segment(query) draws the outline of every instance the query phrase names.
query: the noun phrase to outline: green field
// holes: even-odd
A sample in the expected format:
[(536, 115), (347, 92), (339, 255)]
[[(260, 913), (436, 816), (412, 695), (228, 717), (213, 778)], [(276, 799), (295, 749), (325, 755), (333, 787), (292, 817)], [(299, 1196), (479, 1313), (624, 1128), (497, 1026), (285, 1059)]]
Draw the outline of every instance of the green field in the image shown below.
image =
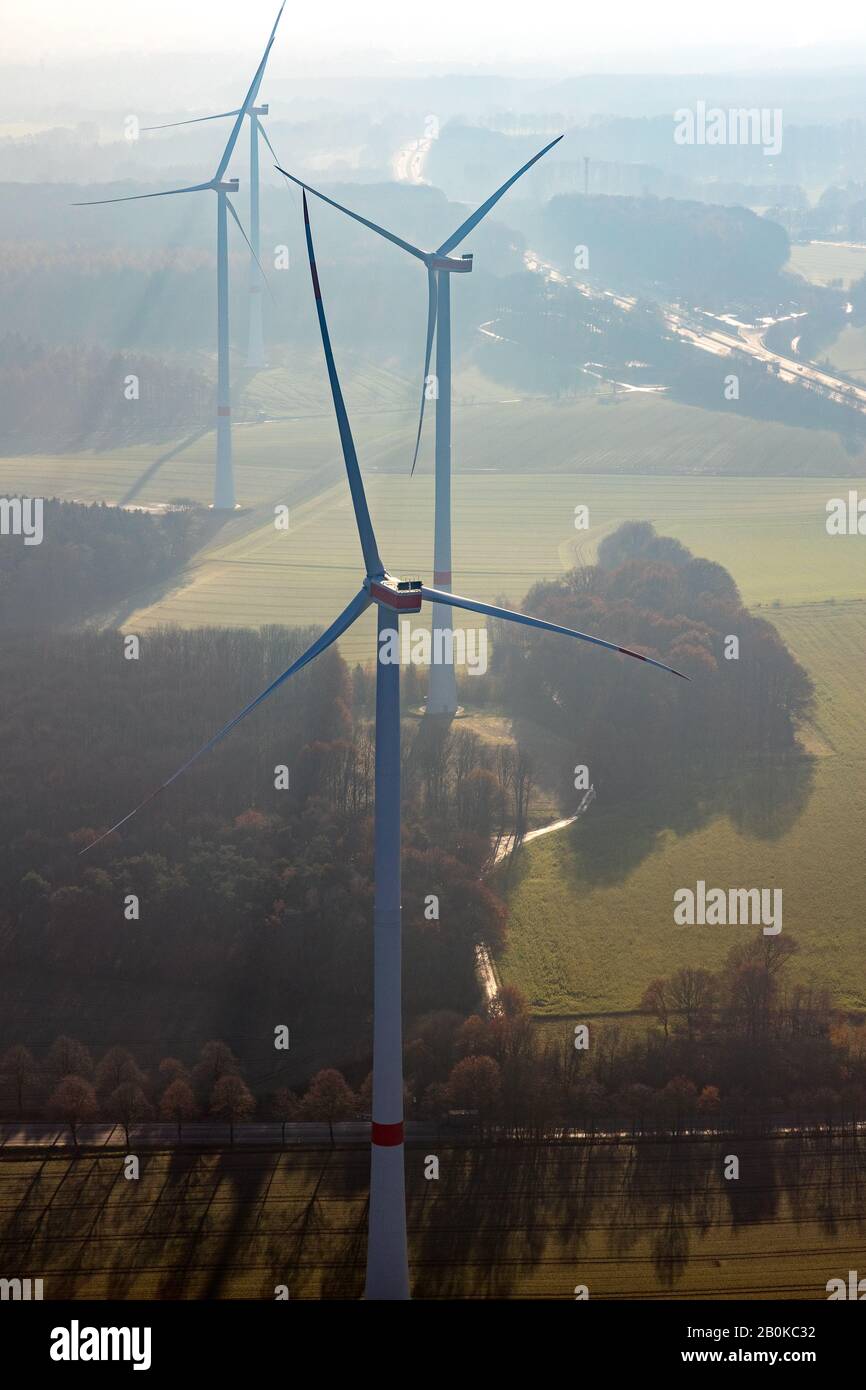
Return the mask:
[(813, 283), (826, 285), (840, 280), (843, 287), (847, 288), (866, 273), (866, 246), (847, 246), (826, 242), (811, 242), (804, 245), (793, 245), (786, 269), (802, 276)]
[[(725, 412), (709, 412), (654, 396), (536, 398), (490, 383), (468, 367), (454, 396), (454, 472), (590, 474), (649, 476), (694, 475), (773, 477), (864, 475), (866, 462), (848, 455), (835, 434), (755, 420)], [(234, 434), (236, 489), (240, 505), (251, 508), (283, 502), (299, 478), (325, 476), (323, 486), (342, 477), (337, 431), (328, 399), (285, 370), (259, 374), (243, 393), (247, 408), (265, 418), (236, 423)], [(0, 457), (0, 490), (116, 503), (129, 496), (136, 504), (154, 506), (183, 495), (209, 504), (213, 490), (214, 436), (209, 432), (194, 440), (74, 454)], [(416, 393), (412, 384), (365, 366), (352, 373), (346, 385), (346, 397), (364, 476), (378, 472), (409, 473), (416, 422)], [(426, 428), (416, 477), (432, 469), (432, 428)]]
[[(504, 595), (517, 603), (535, 582), (593, 558), (598, 541), (626, 519), (650, 519), (661, 533), (678, 537), (697, 553), (724, 564), (739, 582), (746, 603), (798, 605), (833, 597), (840, 601), (866, 597), (866, 554), (854, 538), (828, 538), (824, 525), (827, 498), (848, 493), (849, 480), (591, 476), (535, 475), (524, 478), (512, 474), (459, 474), (454, 481), (454, 588), (490, 602)], [(290, 532), (278, 532), (270, 521), (241, 535), (210, 547), (170, 593), (129, 617), (127, 629), (140, 632), (162, 623), (252, 625), (269, 622), (324, 624), (337, 614), (358, 587), (360, 562), (347, 489), (339, 483), (293, 512)], [(368, 481), (370, 503), (384, 557), (395, 572), (429, 574), (431, 567), (432, 478), (372, 475)], [(372, 620), (343, 642), (346, 658), (368, 660), (372, 649)], [(574, 507), (580, 503), (589, 506), (590, 530), (574, 530)]]
[(821, 356), (826, 356), (833, 368), (846, 373), (860, 381), (866, 381), (866, 328), (862, 327), (847, 326)]
[[(580, 875), (581, 823), (536, 841), (518, 853), (510, 880), (503, 878), (510, 907), (508, 945), (499, 966), (504, 977), (524, 990), (539, 1014), (605, 1013), (634, 1010), (649, 979), (686, 965), (715, 969), (749, 927), (678, 927), (673, 924), (673, 891), (703, 878), (709, 886), (777, 886), (783, 888), (784, 932), (794, 936), (802, 946), (793, 973), (831, 988), (839, 1004), (866, 1010), (866, 960), (862, 948), (862, 829), (866, 812), (866, 737), (862, 717), (862, 674), (866, 635), (866, 601), (834, 606), (814, 605), (771, 611), (771, 616), (789, 646), (812, 674), (819, 690), (815, 724), (806, 734), (807, 745), (815, 754), (813, 791), (802, 814), (780, 838), (761, 839), (739, 832), (725, 817), (689, 834), (664, 833), (647, 856), (614, 887), (589, 885)], [(624, 815), (621, 807), (609, 809), (612, 836), (638, 841), (652, 819), (650, 806), (635, 805)], [(607, 811), (599, 798), (588, 815), (602, 817)]]
[[(866, 1262), (862, 1216), (863, 1140), (790, 1137), (784, 1140), (736, 1140), (741, 1166), (738, 1183), (724, 1183), (722, 1158), (732, 1141), (455, 1149), (436, 1140), (440, 1179), (424, 1181), (425, 1146), (408, 1146), (406, 1163), (411, 1283), (415, 1298), (540, 1298), (574, 1300), (577, 1285), (586, 1285), (591, 1299), (825, 1299), (827, 1282)], [(362, 1296), (369, 1155), (367, 1146), (285, 1152), (143, 1153), (140, 1181), (124, 1180), (121, 1153), (20, 1158), (7, 1151), (0, 1162), (0, 1256), (5, 1277), (19, 1273), (44, 1280), (44, 1299), (273, 1299), (278, 1286), (286, 1286), (291, 1300)]]

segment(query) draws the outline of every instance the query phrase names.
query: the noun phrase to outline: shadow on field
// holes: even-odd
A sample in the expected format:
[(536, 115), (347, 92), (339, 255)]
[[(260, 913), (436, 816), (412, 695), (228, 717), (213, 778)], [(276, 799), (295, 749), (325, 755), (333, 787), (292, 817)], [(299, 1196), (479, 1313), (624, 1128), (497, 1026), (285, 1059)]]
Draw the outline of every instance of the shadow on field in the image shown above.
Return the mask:
[[(425, 1179), (426, 1147), (413, 1145), (406, 1153), (410, 1271), (414, 1298), (574, 1298), (577, 1286), (586, 1285), (592, 1298), (763, 1296), (772, 1291), (821, 1297), (827, 1276), (858, 1267), (865, 1225), (866, 1137), (846, 1132), (775, 1139), (673, 1140), (624, 1144), (437, 1146), (439, 1179)], [(363, 1294), (370, 1151), (362, 1145), (273, 1151), (232, 1150), (141, 1154), (140, 1180), (126, 1180), (121, 1153), (14, 1157), (0, 1161), (0, 1265), (6, 1277), (44, 1278), (45, 1298), (274, 1299), (281, 1285), (292, 1299), (359, 1299)], [(726, 1178), (724, 1166), (731, 1153), (740, 1158), (739, 1176)]]
[(182, 440), (174, 444), (166, 451), (155, 459), (131, 485), (119, 501), (118, 506), (127, 506), (135, 500), (146, 485), (159, 471), (164, 464), (173, 460), (180, 455), (188, 448), (212, 431), (212, 426), (209, 424), (198, 429)]
[[(559, 833), (569, 846), (566, 874), (572, 886), (610, 887), (618, 885), (658, 848), (663, 836), (671, 832), (681, 839), (725, 816), (739, 833), (763, 840), (776, 840), (787, 834), (805, 810), (813, 789), (816, 759), (798, 750), (787, 756), (733, 769), (714, 784), (701, 780), (691, 784), (681, 776), (668, 783), (662, 778), (650, 787), (634, 787), (627, 798), (618, 796), (614, 803), (607, 804), (603, 787), (598, 787), (596, 800), (574, 825)], [(510, 892), (531, 872), (530, 857), (517, 851), (501, 870)]]

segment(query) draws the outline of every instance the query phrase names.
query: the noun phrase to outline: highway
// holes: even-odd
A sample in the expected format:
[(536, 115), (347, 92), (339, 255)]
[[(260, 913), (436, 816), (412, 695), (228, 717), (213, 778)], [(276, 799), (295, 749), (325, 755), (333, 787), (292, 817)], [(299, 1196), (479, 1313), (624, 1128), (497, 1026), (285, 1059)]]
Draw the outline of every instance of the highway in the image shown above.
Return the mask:
[[(808, 362), (774, 352), (765, 345), (766, 334), (775, 323), (805, 319), (806, 314), (792, 314), (779, 319), (765, 319), (756, 324), (743, 323), (730, 316), (715, 315), (696, 307), (688, 310), (679, 307), (660, 305), (665, 323), (671, 332), (696, 348), (723, 357), (742, 352), (775, 371), (781, 380), (808, 388), (820, 388), (838, 403), (866, 414), (866, 387), (857, 386)], [(533, 251), (527, 251), (523, 258), (527, 269), (541, 274), (552, 283), (570, 286), (587, 299), (609, 300), (626, 313), (635, 307), (636, 297), (618, 294), (608, 289), (598, 289), (561, 272)], [(792, 353), (797, 354), (800, 333), (791, 339)]]

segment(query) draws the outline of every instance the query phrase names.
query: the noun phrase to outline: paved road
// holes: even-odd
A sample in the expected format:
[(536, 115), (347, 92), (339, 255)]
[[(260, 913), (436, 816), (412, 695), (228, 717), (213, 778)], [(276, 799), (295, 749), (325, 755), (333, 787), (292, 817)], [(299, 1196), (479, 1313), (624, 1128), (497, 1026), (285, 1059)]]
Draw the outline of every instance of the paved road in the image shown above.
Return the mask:
[[(0, 1124), (0, 1151), (28, 1148), (62, 1148), (73, 1147), (69, 1127), (42, 1123)], [(230, 1138), (229, 1125), (210, 1121), (186, 1122), (182, 1127), (182, 1140), (185, 1145), (196, 1146), (203, 1145), (228, 1146)], [(237, 1146), (279, 1146), (282, 1142), (282, 1125), (278, 1122), (257, 1122), (235, 1125), (235, 1142)], [(107, 1124), (85, 1124), (79, 1128), (79, 1144), (88, 1148), (127, 1148), (123, 1127)], [(147, 1123), (131, 1127), (130, 1146), (171, 1147), (177, 1145), (177, 1125), (162, 1123)], [(327, 1123), (286, 1123), (285, 1144), (317, 1145), (331, 1142)], [(369, 1142), (371, 1126), (367, 1120), (334, 1123), (334, 1137), (341, 1142)], [(407, 1138), (419, 1140), (436, 1135), (437, 1125), (426, 1122), (409, 1121), (406, 1126)]]
[[(0, 1152), (10, 1155), (15, 1151), (52, 1149), (65, 1150), (73, 1147), (69, 1130), (53, 1124), (0, 1124)], [(429, 1142), (473, 1138), (472, 1119), (468, 1114), (464, 1122), (438, 1125), (429, 1121), (407, 1121), (406, 1141)], [(183, 1125), (183, 1146), (191, 1148), (213, 1146), (220, 1149), (229, 1147), (229, 1126), (201, 1120)], [(275, 1122), (238, 1124), (235, 1128), (235, 1146), (278, 1148), (282, 1147), (282, 1126)], [(128, 1151), (122, 1127), (102, 1124), (83, 1125), (79, 1131), (79, 1143), (82, 1148)], [(133, 1150), (143, 1147), (169, 1149), (177, 1146), (176, 1125), (151, 1123), (132, 1127), (129, 1148)], [(321, 1146), (331, 1143), (327, 1123), (291, 1123), (286, 1125), (286, 1146)], [(592, 1131), (570, 1130), (563, 1138), (600, 1142), (634, 1142), (635, 1137), (629, 1128), (599, 1127)], [(781, 1117), (778, 1123), (757, 1137), (779, 1137), (826, 1132), (826, 1124), (816, 1121), (809, 1125), (797, 1125), (792, 1117)], [(370, 1136), (369, 1121), (349, 1121), (334, 1124), (335, 1142), (368, 1144)], [(712, 1129), (695, 1126), (680, 1130), (680, 1139), (713, 1139), (728, 1133), (749, 1134), (749, 1129)], [(866, 1121), (856, 1124), (857, 1133), (866, 1134)], [(848, 1120), (844, 1130), (851, 1133), (851, 1124)]]

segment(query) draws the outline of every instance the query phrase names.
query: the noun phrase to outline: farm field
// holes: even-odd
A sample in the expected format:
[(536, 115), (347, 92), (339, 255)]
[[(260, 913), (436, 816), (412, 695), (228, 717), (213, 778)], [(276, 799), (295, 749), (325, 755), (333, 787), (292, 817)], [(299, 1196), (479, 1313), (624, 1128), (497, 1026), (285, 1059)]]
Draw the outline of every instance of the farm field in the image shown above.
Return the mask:
[[(511, 388), (490, 382), (470, 364), (459, 372), (455, 383), (454, 472), (593, 474), (631, 475), (863, 476), (866, 460), (850, 458), (835, 434), (758, 421), (724, 412), (712, 413), (656, 397), (637, 395), (612, 400), (594, 395), (558, 400), (524, 397)], [(234, 434), (236, 489), (241, 506), (252, 507), (280, 503), (298, 479), (342, 480), (342, 464), (330, 402), (301, 375), (282, 369), (260, 373), (245, 387), (244, 403), (251, 420), (238, 419)], [(209, 431), (186, 440), (62, 455), (0, 456), (0, 488), (3, 492), (154, 506), (182, 496), (209, 503), (213, 495), (214, 435)], [(417, 406), (415, 385), (364, 364), (343, 383), (364, 475), (379, 471), (407, 475), (411, 459)], [(425, 429), (417, 476), (432, 469), (432, 429)]]
[(866, 246), (849, 246), (827, 242), (811, 242), (804, 245), (792, 245), (789, 262), (785, 268), (816, 284), (827, 284), (840, 279), (845, 289), (866, 272)]
[[(99, 453), (0, 457), (0, 486), (7, 495), (15, 492), (89, 502), (102, 501), (153, 507), (183, 496), (209, 505), (212, 500), (215, 446), (211, 431), (173, 444), (137, 445)], [(324, 468), (332, 460), (334, 445), (324, 415), (317, 414), (294, 419), (235, 424), (234, 447), (236, 490), (240, 505), (250, 507), (283, 500), (287, 488)], [(375, 460), (377, 447), (395, 428), (391, 413), (358, 413), (356, 432), (359, 445)]]
[[(730, 568), (748, 604), (798, 604), (866, 597), (866, 559), (853, 538), (827, 537), (825, 523), (827, 498), (848, 493), (847, 479), (772, 479), (531, 475), (463, 473), (454, 478), (454, 589), (491, 602), (504, 596), (518, 604), (534, 583), (593, 559), (597, 543), (626, 519), (649, 519), (661, 533), (675, 536), (699, 554)], [(360, 561), (347, 488), (340, 482), (292, 511), (290, 532), (277, 531), (271, 519), (231, 540), (218, 541), (202, 554), (176, 587), (153, 604), (130, 615), (125, 627), (138, 632), (168, 622), (188, 626), (328, 623), (359, 587)], [(432, 477), (385, 477), (368, 474), (368, 494), (383, 554), (395, 572), (429, 574), (431, 567)], [(369, 614), (340, 645), (346, 659), (369, 661), (374, 627)], [(589, 507), (590, 529), (575, 531), (573, 511), (579, 503)]]
[[(812, 792), (799, 818), (774, 839), (738, 831), (725, 816), (682, 836), (670, 830), (658, 835), (650, 852), (613, 887), (588, 881), (581, 865), (586, 821), (541, 839), (519, 851), (508, 878), (502, 877), (510, 908), (508, 943), (498, 966), (504, 978), (524, 990), (539, 1015), (599, 1014), (635, 1010), (648, 981), (685, 965), (714, 969), (749, 928), (674, 926), (673, 891), (701, 879), (713, 886), (775, 886), (783, 888), (784, 932), (794, 936), (802, 947), (791, 971), (815, 984), (829, 986), (840, 1006), (866, 1010), (866, 964), (861, 943), (862, 826), (866, 812), (866, 740), (862, 718), (862, 666), (866, 640), (866, 600), (837, 605), (817, 604), (769, 610), (768, 615), (817, 683), (815, 725), (806, 732), (806, 744), (814, 754)], [(627, 849), (630, 836), (638, 843), (649, 822), (649, 806), (605, 808), (600, 796), (587, 814), (595, 820), (610, 815), (612, 835)]]
[[(825, 1299), (827, 1280), (863, 1266), (866, 1250), (859, 1196), (863, 1178), (863, 1140), (789, 1137), (783, 1140), (737, 1140), (742, 1169), (737, 1184), (722, 1181), (722, 1157), (731, 1141), (495, 1148), (439, 1145), (440, 1181), (424, 1181), (424, 1147), (409, 1146), (406, 1161), (410, 1273), (415, 1298), (539, 1298), (573, 1300), (576, 1285), (585, 1284), (592, 1299)], [(143, 1153), (140, 1182), (124, 1181), (121, 1155), (4, 1157), (0, 1163), (0, 1253), (6, 1274), (21, 1269), (44, 1280), (44, 1299), (177, 1299), (274, 1298), (277, 1286), (286, 1285), (290, 1300), (362, 1296), (369, 1157), (367, 1146), (267, 1152)]]
[(866, 328), (861, 327), (847, 326), (824, 352), (835, 369), (848, 373), (857, 380), (866, 381)]

